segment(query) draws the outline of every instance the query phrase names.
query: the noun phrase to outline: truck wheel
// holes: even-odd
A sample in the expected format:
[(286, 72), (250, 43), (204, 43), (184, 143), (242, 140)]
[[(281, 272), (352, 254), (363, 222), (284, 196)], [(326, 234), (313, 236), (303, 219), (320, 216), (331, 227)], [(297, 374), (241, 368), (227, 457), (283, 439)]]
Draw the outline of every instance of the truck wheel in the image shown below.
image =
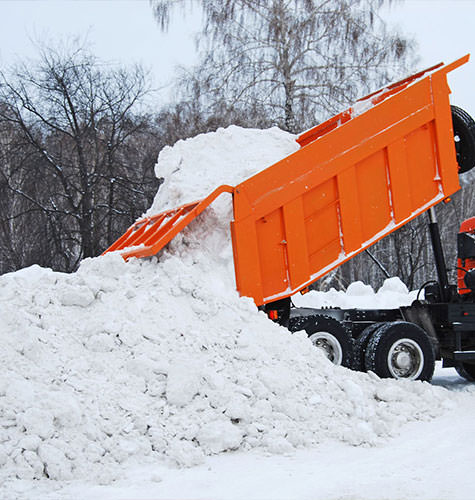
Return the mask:
[(435, 365), (435, 356), (430, 338), (420, 327), (412, 323), (400, 321), (383, 323), (373, 334), (368, 343), (365, 356), (365, 367), (367, 371), (372, 371), (382, 378), (390, 378), (429, 381), (432, 377)]
[(464, 173), (475, 167), (475, 122), (468, 113), (456, 106), (451, 106), (452, 119), (456, 152), (456, 156), (459, 167), (459, 173)]
[(314, 346), (322, 350), (326, 356), (333, 364), (347, 367), (351, 366), (353, 350), (353, 343), (349, 333), (342, 323), (330, 317), (319, 315), (309, 317), (309, 322), (304, 329), (308, 335), (310, 340)]
[(474, 364), (464, 363), (460, 363), (456, 368), (457, 373), (462, 377), (468, 381), (473, 382), (475, 381), (475, 366)]
[(365, 328), (358, 336), (354, 342), (353, 353), (353, 358), (352, 369), (356, 371), (366, 371), (365, 364), (365, 355), (366, 349), (372, 335), (383, 323), (374, 323)]

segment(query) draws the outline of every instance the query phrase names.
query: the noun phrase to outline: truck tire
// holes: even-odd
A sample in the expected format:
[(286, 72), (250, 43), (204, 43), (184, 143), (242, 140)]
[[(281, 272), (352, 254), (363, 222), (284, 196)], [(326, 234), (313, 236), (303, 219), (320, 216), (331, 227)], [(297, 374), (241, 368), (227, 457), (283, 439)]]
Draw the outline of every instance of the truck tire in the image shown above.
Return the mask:
[(459, 173), (464, 173), (475, 167), (475, 122), (470, 115), (460, 108), (452, 105), (451, 108), (453, 128), (457, 162), (459, 166)]
[(356, 371), (366, 371), (365, 362), (365, 355), (367, 346), (373, 334), (383, 323), (373, 323), (364, 329), (358, 336), (354, 342), (353, 351), (353, 358), (352, 369)]
[(367, 371), (372, 371), (382, 378), (388, 378), (429, 381), (432, 377), (435, 366), (435, 356), (431, 340), (425, 331), (415, 324), (402, 321), (384, 323), (374, 332), (368, 343), (365, 356), (365, 367)]
[(475, 364), (463, 363), (461, 363), (455, 367), (458, 374), (466, 380), (471, 382), (475, 382)]
[(308, 322), (304, 328), (314, 346), (324, 351), (327, 358), (336, 365), (344, 366), (350, 368), (353, 355), (353, 342), (351, 336), (342, 323), (333, 318), (322, 315), (316, 315), (308, 318)]

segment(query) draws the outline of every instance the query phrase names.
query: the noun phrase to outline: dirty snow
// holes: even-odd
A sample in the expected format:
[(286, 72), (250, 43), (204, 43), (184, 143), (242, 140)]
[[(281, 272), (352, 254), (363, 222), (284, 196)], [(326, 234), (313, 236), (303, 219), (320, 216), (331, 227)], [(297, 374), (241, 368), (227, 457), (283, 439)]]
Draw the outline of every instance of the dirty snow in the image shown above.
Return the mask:
[[(161, 257), (124, 263), (119, 254), (84, 260), (78, 272), (68, 275), (35, 266), (0, 277), (0, 356), (3, 374), (0, 384), (0, 497), (31, 498), (31, 487), (48, 478), (52, 490), (70, 480), (109, 485), (135, 466), (153, 465), (189, 467), (204, 463), (207, 456), (235, 450), (242, 452), (258, 451), (280, 455), (335, 442), (362, 447), (379, 447), (401, 433), (408, 422), (427, 421), (453, 408), (458, 398), (446, 390), (426, 383), (387, 380), (333, 366), (311, 345), (303, 332), (293, 334), (269, 321), (248, 298), (239, 298), (235, 291), (231, 247), (228, 233), (230, 211), (208, 209), (181, 234)], [(263, 167), (274, 161), (266, 150), (286, 135), (274, 129), (257, 133), (234, 127), (181, 142), (160, 155), (157, 171), (172, 173), (157, 197), (151, 211), (185, 201), (186, 196), (201, 197), (209, 181), (235, 183), (249, 175), (254, 168)], [(344, 296), (334, 291), (315, 295), (319, 302), (335, 305), (363, 305), (376, 299), (389, 307), (396, 300), (409, 300), (401, 281), (393, 278), (376, 293), (362, 284), (354, 284)], [(232, 176), (222, 170), (226, 159), (221, 142), (226, 142), (225, 150), (243, 153), (243, 165), (235, 158)], [(246, 151), (246, 137), (252, 137), (253, 156)], [(291, 140), (276, 156), (294, 148)]]

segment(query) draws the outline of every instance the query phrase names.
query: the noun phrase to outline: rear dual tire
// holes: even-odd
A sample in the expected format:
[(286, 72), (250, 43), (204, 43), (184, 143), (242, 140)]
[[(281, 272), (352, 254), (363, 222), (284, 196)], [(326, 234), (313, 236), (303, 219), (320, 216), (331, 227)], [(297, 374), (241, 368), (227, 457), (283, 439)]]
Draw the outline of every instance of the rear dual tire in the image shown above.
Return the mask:
[(382, 324), (374, 330), (367, 344), (364, 361), (365, 369), (373, 372), (382, 378), (387, 378), (429, 381), (432, 377), (435, 366), (435, 356), (431, 340), (424, 330), (412, 323), (399, 321)]
[(424, 330), (412, 323), (400, 321), (372, 324), (365, 329), (354, 342), (345, 326), (340, 322), (330, 317), (319, 315), (307, 317), (306, 323), (303, 327), (314, 346), (322, 350), (328, 359), (334, 364), (352, 368), (361, 371), (371, 371), (382, 378), (387, 378), (429, 381), (432, 377), (435, 365), (435, 356), (431, 340)]
[(368, 344), (371, 338), (376, 330), (381, 327), (382, 323), (374, 323), (367, 327), (359, 334), (354, 343), (353, 356), (353, 361), (352, 368), (357, 371), (366, 371), (365, 360), (365, 355)]

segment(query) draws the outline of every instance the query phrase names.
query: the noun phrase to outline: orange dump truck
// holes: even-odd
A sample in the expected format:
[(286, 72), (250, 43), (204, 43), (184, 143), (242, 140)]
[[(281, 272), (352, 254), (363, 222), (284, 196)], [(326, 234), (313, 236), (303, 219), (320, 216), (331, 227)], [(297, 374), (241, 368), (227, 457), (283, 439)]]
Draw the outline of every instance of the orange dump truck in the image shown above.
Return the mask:
[[(447, 73), (468, 61), (468, 55), (448, 65), (440, 64), (389, 86), (360, 100), (351, 108), (304, 133), (298, 138), (299, 150), (236, 186), (220, 186), (206, 198), (138, 221), (106, 251), (120, 251), (124, 258), (153, 256), (222, 193), (230, 193), (233, 198), (234, 217), (231, 226), (237, 289), (241, 295), (250, 297), (274, 320), (294, 331), (306, 330), (315, 345), (323, 350), (333, 362), (357, 369), (372, 370), (380, 376), (427, 380), (431, 378), (436, 358), (443, 358), (446, 365), (455, 366), (465, 378), (475, 378), (475, 270), (465, 264), (475, 260), (474, 224), (464, 224), (469, 230), (461, 232), (459, 289), (449, 284), (433, 206), (449, 197), (460, 188), (457, 176), (475, 165), (475, 123), (462, 109), (450, 105)], [(398, 310), (304, 310), (291, 307), (290, 297), (379, 240), (426, 211), (430, 214), (429, 228), (433, 245), (438, 279), (437, 285), (425, 289), (425, 300)]]

